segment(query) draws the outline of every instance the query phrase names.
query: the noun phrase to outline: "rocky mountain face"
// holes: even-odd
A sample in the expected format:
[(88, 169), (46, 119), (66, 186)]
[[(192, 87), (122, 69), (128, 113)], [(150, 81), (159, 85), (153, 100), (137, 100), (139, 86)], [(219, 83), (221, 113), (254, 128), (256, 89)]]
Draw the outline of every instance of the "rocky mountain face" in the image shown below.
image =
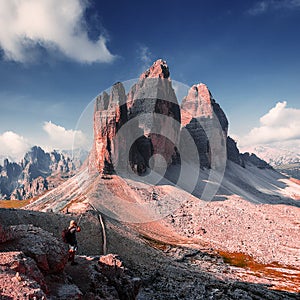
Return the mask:
[(183, 121), (183, 125), (187, 125), (191, 118), (202, 118), (203, 120), (217, 118), (219, 121), (222, 129), (227, 136), (228, 126), (228, 121), (223, 111), (220, 106), (213, 98), (211, 93), (206, 85), (202, 83), (200, 83), (192, 86), (188, 92), (188, 94), (182, 101), (181, 107), (182, 109), (182, 113), (185, 117)]
[(228, 135), (226, 143), (227, 147), (227, 155), (228, 159), (239, 165), (243, 167), (245, 167), (245, 165), (244, 160), (243, 160), (241, 155), (237, 146), (237, 143), (229, 136)]
[(125, 89), (121, 83), (117, 83), (112, 88), (110, 96), (105, 92), (96, 99), (94, 117), (94, 144), (91, 156), (95, 157), (92, 161), (92, 168), (95, 168), (100, 171), (106, 173), (111, 173), (113, 169), (113, 161), (112, 154), (114, 151), (116, 146), (113, 142), (113, 138), (115, 137), (117, 131), (127, 120), (127, 110), (125, 98)]
[[(140, 80), (133, 86), (129, 92), (127, 100), (127, 104), (129, 112), (129, 121), (133, 130), (137, 126), (141, 131), (141, 142), (134, 143), (130, 156), (131, 165), (136, 166), (144, 172), (149, 165), (149, 155), (161, 155), (165, 160), (168, 166), (171, 164), (176, 156), (176, 145), (179, 138), (181, 118), (179, 105), (171, 82), (169, 69), (165, 61), (158, 60), (145, 72), (140, 76)], [(143, 145), (145, 140), (149, 140), (149, 145), (144, 149)], [(137, 131), (132, 136), (138, 136), (139, 132)]]
[(244, 162), (250, 162), (257, 167), (261, 169), (265, 169), (267, 168), (272, 169), (272, 167), (266, 162), (258, 157), (254, 154), (253, 153), (249, 154), (247, 151), (246, 153), (241, 154), (241, 156)]
[[(211, 168), (212, 156), (227, 150), (229, 159), (243, 166), (243, 158), (240, 154), (234, 141), (227, 136), (228, 128), (228, 121), (225, 114), (218, 103), (214, 100), (211, 93), (205, 84), (200, 83), (192, 86), (179, 107), (175, 92), (172, 86), (169, 69), (165, 61), (157, 60), (150, 68), (141, 75), (139, 80), (130, 90), (127, 95), (122, 83), (116, 83), (112, 88), (110, 94), (104, 92), (96, 99), (94, 117), (94, 142), (93, 149), (90, 155), (90, 168), (95, 167), (100, 174), (114, 174), (116, 169), (129, 168), (139, 175), (146, 173), (149, 168), (150, 158), (156, 154), (161, 156), (169, 168), (173, 164), (180, 164), (180, 155), (178, 149), (188, 147), (184, 138), (184, 131), (188, 132), (196, 146), (199, 156), (201, 168)], [(216, 153), (211, 153), (212, 147)]]
[[(180, 109), (170, 80), (168, 67), (164, 61), (158, 59), (151, 68), (141, 75), (139, 82), (134, 85), (126, 96), (125, 89), (121, 83), (116, 83), (112, 88), (110, 95), (105, 92), (96, 99), (94, 118), (94, 144), (92, 153), (98, 172), (113, 174), (115, 167), (123, 168), (127, 161), (122, 154), (129, 154), (129, 161), (130, 167), (138, 173), (144, 173), (149, 165), (149, 158), (154, 154), (161, 154), (166, 160), (169, 166), (176, 155), (175, 145), (173, 141), (178, 139), (180, 127)], [(173, 119), (175, 126), (169, 126), (165, 120), (171, 118)], [(168, 133), (168, 138), (160, 133), (160, 128), (164, 128)]]
[(212, 147), (224, 148), (224, 141), (226, 141), (228, 128), (228, 121), (223, 111), (213, 98), (209, 90), (205, 84), (200, 83), (191, 87), (187, 96), (183, 99), (181, 104), (182, 124), (188, 131), (193, 138), (197, 147), (200, 159), (200, 166), (202, 167), (211, 168), (211, 142), (215, 143)]
[(47, 154), (41, 147), (33, 146), (30, 151), (26, 153), (20, 163), (10, 162), (6, 159), (3, 166), (0, 166), (0, 195), (1, 199), (27, 199), (41, 194), (57, 186), (64, 179), (74, 175), (76, 169), (80, 167), (81, 163), (78, 161), (72, 161), (70, 157), (56, 151)]
[(0, 179), (0, 186), (2, 197), (4, 198), (11, 194), (11, 193), (17, 186), (18, 179), (21, 174), (22, 170), (22, 167), (18, 164), (13, 162), (9, 162), (8, 159), (4, 159), (4, 165), (0, 167), (1, 176)]

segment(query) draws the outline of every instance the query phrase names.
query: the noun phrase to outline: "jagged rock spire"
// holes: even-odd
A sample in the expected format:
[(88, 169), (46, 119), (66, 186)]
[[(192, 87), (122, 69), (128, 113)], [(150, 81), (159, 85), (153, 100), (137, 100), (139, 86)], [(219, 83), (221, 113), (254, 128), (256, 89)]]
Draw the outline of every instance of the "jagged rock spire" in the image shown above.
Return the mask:
[(151, 67), (143, 73), (141, 74), (140, 79), (151, 78), (162, 78), (166, 79), (170, 77), (170, 74), (168, 66), (166, 62), (167, 61), (165, 61), (161, 59), (156, 60)]
[(228, 121), (225, 114), (218, 103), (213, 99), (212, 95), (207, 86), (203, 83), (199, 83), (194, 85), (190, 88), (187, 96), (183, 100), (181, 106), (182, 110), (182, 114), (183, 126), (190, 122), (191, 118), (208, 118), (213, 119), (211, 118), (217, 117), (224, 132), (227, 136), (228, 125)]
[[(160, 59), (153, 63), (153, 65), (140, 76), (140, 80), (131, 88), (127, 96), (121, 83), (114, 84), (110, 94), (104, 93), (96, 99), (94, 119), (94, 142), (93, 153), (95, 154), (90, 156), (95, 163), (97, 170), (101, 173), (113, 173), (116, 165), (122, 165), (121, 153), (128, 153), (124, 150), (132, 148), (129, 159), (131, 164), (141, 166), (145, 169), (152, 154), (160, 154), (164, 157), (168, 165), (171, 164), (175, 152), (174, 145), (178, 139), (180, 127), (180, 108), (169, 77), (170, 73), (166, 62)], [(118, 131), (127, 121), (131, 123), (127, 124), (131, 129), (127, 137), (123, 136)], [(130, 138), (128, 137), (137, 131), (139, 129), (138, 140), (132, 145), (128, 145)], [(163, 128), (168, 131), (169, 139), (156, 133), (158, 129)], [(168, 125), (166, 121), (170, 116), (174, 121), (176, 126)], [(158, 120), (158, 116), (165, 116)]]

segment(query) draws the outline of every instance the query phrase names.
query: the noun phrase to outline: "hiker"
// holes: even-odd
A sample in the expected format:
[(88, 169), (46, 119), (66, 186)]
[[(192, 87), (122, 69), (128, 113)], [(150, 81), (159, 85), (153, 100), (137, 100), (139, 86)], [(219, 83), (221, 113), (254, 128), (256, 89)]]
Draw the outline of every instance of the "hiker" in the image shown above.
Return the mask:
[(75, 254), (78, 248), (77, 244), (76, 233), (81, 231), (81, 229), (74, 220), (71, 220), (70, 223), (70, 227), (69, 225), (68, 232), (69, 232), (67, 242), (69, 245), (69, 261), (71, 261), (71, 265), (77, 265), (78, 263), (74, 261), (75, 257)]

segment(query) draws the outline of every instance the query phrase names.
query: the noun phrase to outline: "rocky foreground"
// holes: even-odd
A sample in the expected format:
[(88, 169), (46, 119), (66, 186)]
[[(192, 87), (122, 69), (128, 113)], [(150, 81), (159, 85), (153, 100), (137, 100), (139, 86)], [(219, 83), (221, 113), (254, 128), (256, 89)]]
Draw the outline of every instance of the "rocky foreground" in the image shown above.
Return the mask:
[(25, 224), (5, 227), (0, 224), (0, 299), (66, 299), (135, 299), (138, 293), (141, 282), (139, 278), (132, 278), (128, 275), (122, 263), (117, 256), (112, 254), (93, 257), (81, 256), (77, 258), (78, 266), (72, 266), (67, 264), (68, 260), (66, 245), (63, 244), (50, 233), (40, 228), (30, 225)]
[[(78, 266), (69, 265), (66, 258), (66, 248), (60, 239), (61, 230), (70, 219), (76, 217), (59, 214), (0, 209), (1, 224), (0, 239), (0, 265), (1, 299), (275, 299), (299, 299), (299, 294), (273, 290), (270, 285), (243, 282), (237, 279), (237, 274), (242, 274), (244, 268), (228, 265), (223, 257), (204, 245), (188, 245), (186, 239), (164, 242), (152, 238), (117, 222), (106, 219), (107, 243), (107, 252), (119, 254), (102, 256), (103, 246), (101, 232), (96, 215), (91, 211), (86, 212), (81, 219), (82, 232), (78, 234), (80, 250), (77, 258)], [(148, 224), (153, 230), (163, 224)]]

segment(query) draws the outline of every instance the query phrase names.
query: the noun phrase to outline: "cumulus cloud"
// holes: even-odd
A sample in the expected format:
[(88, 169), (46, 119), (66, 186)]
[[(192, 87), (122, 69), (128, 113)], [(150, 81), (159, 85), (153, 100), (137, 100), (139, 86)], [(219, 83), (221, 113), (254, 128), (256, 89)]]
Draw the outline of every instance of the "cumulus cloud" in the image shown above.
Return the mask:
[(107, 40), (102, 34), (96, 41), (92, 41), (88, 36), (84, 19), (84, 13), (87, 5), (87, 1), (77, 0), (0, 0), (0, 46), (3, 50), (6, 59), (21, 62), (27, 62), (34, 59), (34, 51), (40, 47), (52, 51), (59, 51), (64, 55), (76, 61), (85, 63), (98, 62), (111, 62), (114, 58), (106, 46)]
[(0, 135), (0, 156), (4, 157), (8, 157), (13, 160), (15, 161), (19, 161), (29, 149), (31, 146), (28, 140), (22, 136), (15, 133), (11, 131), (7, 131)]
[(43, 128), (47, 135), (46, 139), (41, 136), (37, 141), (33, 136), (30, 140), (16, 133), (11, 131), (7, 131), (0, 135), (0, 164), (2, 164), (4, 158), (8, 158), (13, 161), (19, 161), (23, 158), (25, 154), (31, 147), (35, 145), (40, 146), (46, 151), (52, 151), (53, 149), (62, 150), (69, 150), (77, 148), (87, 149), (89, 145), (87, 139), (85, 135), (82, 131), (78, 130), (67, 129), (62, 126), (57, 125), (49, 121), (44, 123)]
[(142, 67), (143, 71), (150, 66), (152, 62), (152, 58), (153, 56), (150, 50), (147, 46), (144, 45), (140, 45), (137, 50), (137, 54), (139, 59), (142, 63)]
[(55, 124), (50, 121), (49, 122), (45, 122), (43, 127), (44, 131), (48, 134), (49, 139), (50, 139), (48, 143), (48, 148), (64, 150), (68, 150), (74, 148), (84, 148), (87, 142), (87, 141), (86, 137), (82, 131), (78, 130), (66, 129), (63, 127)]
[(285, 101), (283, 102), (279, 102), (266, 114), (260, 118), (260, 126), (252, 129), (244, 138), (240, 138), (239, 141), (241, 145), (258, 144), (265, 144), (286, 141), (298, 141), (300, 138), (300, 109), (290, 108), (287, 107), (287, 102)]
[(263, 0), (265, 1), (260, 1), (256, 3), (253, 7), (251, 7), (248, 11), (249, 14), (254, 16), (263, 14), (269, 11), (280, 10), (284, 9), (285, 10), (291, 10), (295, 9), (300, 8), (300, 0)]
[(248, 10), (248, 13), (251, 15), (258, 15), (262, 14), (267, 11), (267, 10), (269, 6), (268, 7), (268, 2), (266, 1), (262, 1), (257, 3), (253, 7)]
[(151, 57), (152, 55), (148, 47), (146, 46), (140, 46), (139, 50), (140, 52), (140, 57), (141, 61), (145, 63), (146, 64), (152, 63), (151, 62)]

